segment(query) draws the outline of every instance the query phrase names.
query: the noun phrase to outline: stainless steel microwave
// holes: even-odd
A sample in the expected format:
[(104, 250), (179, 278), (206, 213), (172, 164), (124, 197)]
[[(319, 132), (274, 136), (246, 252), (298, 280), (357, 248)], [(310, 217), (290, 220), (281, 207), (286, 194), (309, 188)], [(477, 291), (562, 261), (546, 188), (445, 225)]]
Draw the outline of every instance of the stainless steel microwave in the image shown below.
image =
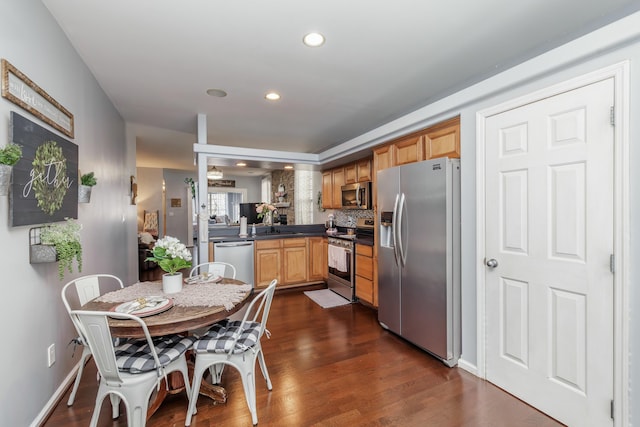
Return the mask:
[(349, 184), (341, 187), (341, 191), (342, 209), (373, 209), (372, 204), (372, 196), (371, 192), (372, 188), (371, 182), (361, 182), (359, 183)]

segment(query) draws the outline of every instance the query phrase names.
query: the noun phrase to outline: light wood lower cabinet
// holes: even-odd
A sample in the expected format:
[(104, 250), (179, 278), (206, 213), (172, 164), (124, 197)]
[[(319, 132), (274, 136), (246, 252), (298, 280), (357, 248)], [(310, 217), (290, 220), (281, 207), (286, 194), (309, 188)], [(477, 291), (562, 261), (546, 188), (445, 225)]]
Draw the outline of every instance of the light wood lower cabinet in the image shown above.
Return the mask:
[(278, 284), (282, 284), (282, 255), (281, 240), (264, 240), (255, 242), (255, 288), (262, 288), (267, 287), (274, 278), (278, 280)]
[(328, 253), (327, 242), (327, 238), (319, 237), (308, 237), (309, 272), (308, 279), (310, 281), (321, 281), (326, 279), (328, 275), (328, 264), (327, 257)]
[(368, 303), (374, 305), (374, 279), (373, 256), (373, 247), (369, 246), (356, 244), (356, 284), (356, 295), (359, 299)]
[(327, 255), (326, 238), (320, 237), (311, 237), (307, 238), (294, 238), (259, 240), (255, 241), (255, 287), (260, 288), (266, 287), (275, 278), (279, 279), (277, 287), (299, 285), (321, 281), (325, 279), (327, 267)]
[(282, 284), (284, 285), (307, 282), (307, 239), (305, 238), (282, 239), (283, 249), (283, 265)]

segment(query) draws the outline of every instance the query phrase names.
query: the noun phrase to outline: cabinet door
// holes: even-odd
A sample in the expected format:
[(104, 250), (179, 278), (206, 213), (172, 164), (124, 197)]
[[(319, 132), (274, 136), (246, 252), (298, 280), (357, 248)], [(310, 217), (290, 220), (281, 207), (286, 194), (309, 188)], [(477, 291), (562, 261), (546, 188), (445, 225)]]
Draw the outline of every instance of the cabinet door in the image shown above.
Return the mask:
[(345, 184), (350, 184), (355, 183), (358, 181), (357, 176), (357, 172), (356, 165), (355, 163), (344, 166), (344, 170), (345, 180)]
[(309, 243), (308, 248), (309, 259), (308, 260), (309, 269), (308, 278), (309, 281), (322, 281), (328, 274), (327, 249), (324, 243), (324, 239), (321, 237), (311, 237), (307, 239)]
[(372, 181), (371, 159), (359, 160), (356, 164), (357, 172), (357, 178), (358, 182)]
[(374, 165), (373, 169), (374, 177), (375, 177), (376, 172), (394, 166), (393, 157), (392, 145), (386, 145), (388, 146), (381, 147), (374, 150), (374, 154), (373, 161)]
[(359, 300), (364, 301), (368, 303), (373, 305), (373, 282), (360, 276), (356, 276), (356, 281), (355, 285), (356, 289), (356, 295)]
[(417, 162), (424, 160), (424, 150), (423, 143), (424, 139), (422, 135), (415, 135), (399, 140), (393, 144), (394, 158), (394, 166)]
[(302, 283), (307, 281), (307, 253), (306, 246), (301, 247), (285, 247), (283, 250), (284, 265), (283, 263), (283, 284), (289, 284)]
[(322, 179), (322, 208), (327, 209), (332, 208), (333, 198), (333, 177), (331, 171), (326, 171), (328, 172), (323, 172)]
[(331, 208), (338, 209), (342, 207), (341, 192), (341, 187), (345, 184), (344, 173), (344, 168), (340, 168), (332, 170), (333, 178), (333, 200)]
[(425, 158), (428, 159), (443, 157), (460, 158), (460, 132), (459, 117), (455, 119), (448, 121), (429, 129), (425, 135)]
[(281, 271), (282, 257), (282, 249), (264, 249), (256, 250), (255, 254), (255, 270), (256, 279), (255, 287), (260, 288), (267, 287), (274, 278), (278, 278), (278, 284), (282, 283)]

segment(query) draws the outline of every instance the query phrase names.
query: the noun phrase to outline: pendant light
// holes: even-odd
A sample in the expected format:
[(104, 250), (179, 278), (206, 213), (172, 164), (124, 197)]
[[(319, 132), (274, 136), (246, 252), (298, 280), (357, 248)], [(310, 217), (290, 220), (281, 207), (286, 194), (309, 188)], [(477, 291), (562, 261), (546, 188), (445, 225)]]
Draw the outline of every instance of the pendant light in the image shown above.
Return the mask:
[(212, 180), (219, 180), (223, 178), (223, 172), (215, 167), (214, 165), (212, 168), (208, 169), (207, 174), (207, 179)]

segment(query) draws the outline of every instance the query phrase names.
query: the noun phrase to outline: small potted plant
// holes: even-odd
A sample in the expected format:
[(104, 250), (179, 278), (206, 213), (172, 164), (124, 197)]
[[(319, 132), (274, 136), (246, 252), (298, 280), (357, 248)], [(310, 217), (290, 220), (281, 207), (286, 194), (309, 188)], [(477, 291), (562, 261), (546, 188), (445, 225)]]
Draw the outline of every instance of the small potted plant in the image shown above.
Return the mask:
[(8, 195), (13, 166), (22, 158), (22, 149), (20, 145), (10, 142), (4, 148), (0, 148), (0, 196), (4, 196)]
[(183, 276), (179, 270), (191, 267), (192, 255), (183, 243), (180, 243), (179, 239), (170, 236), (166, 236), (157, 240), (152, 250), (153, 256), (146, 259), (146, 261), (154, 261), (167, 273), (162, 276), (163, 292), (167, 294), (178, 292), (182, 290)]
[(78, 272), (82, 272), (82, 247), (80, 241), (80, 235), (81, 225), (71, 218), (66, 218), (65, 223), (60, 223), (45, 227), (41, 230), (40, 237), (42, 245), (49, 245), (55, 248), (58, 265), (59, 280), (63, 280), (65, 269), (72, 273), (73, 271), (72, 265), (74, 258), (77, 262)]
[(90, 203), (91, 191), (92, 187), (97, 184), (97, 180), (94, 175), (94, 172), (91, 172), (81, 175), (81, 181), (79, 186), (78, 197), (78, 203)]

